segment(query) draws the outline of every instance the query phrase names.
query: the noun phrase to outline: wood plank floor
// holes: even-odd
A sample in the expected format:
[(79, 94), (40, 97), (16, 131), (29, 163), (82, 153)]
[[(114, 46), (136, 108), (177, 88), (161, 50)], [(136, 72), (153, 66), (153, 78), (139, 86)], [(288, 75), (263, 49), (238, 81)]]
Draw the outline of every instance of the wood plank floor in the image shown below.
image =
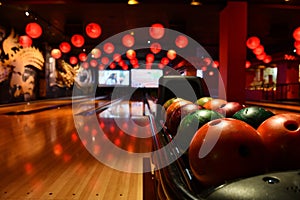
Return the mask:
[[(71, 106), (65, 106), (58, 109), (45, 110), (41, 112), (21, 115), (0, 115), (0, 199), (96, 199), (115, 200), (119, 199), (138, 200), (143, 199), (143, 174), (139, 173), (127, 173), (113, 169), (104, 165), (92, 156), (86, 149), (82, 143), (75, 128)], [(143, 145), (139, 148), (147, 148), (140, 151), (151, 151), (150, 146)]]

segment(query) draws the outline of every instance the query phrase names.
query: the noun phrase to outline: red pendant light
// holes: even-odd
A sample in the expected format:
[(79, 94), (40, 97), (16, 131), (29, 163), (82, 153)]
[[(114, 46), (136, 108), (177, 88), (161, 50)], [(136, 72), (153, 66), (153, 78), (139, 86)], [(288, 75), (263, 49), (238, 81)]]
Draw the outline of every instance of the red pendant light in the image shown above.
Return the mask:
[(245, 68), (250, 68), (251, 64), (251, 62), (250, 61), (246, 61), (245, 66)]
[(51, 52), (51, 56), (56, 59), (59, 59), (62, 55), (61, 51), (58, 49), (52, 49)]
[(101, 50), (99, 48), (95, 48), (93, 49), (92, 49), (91, 53), (93, 58), (97, 58), (96, 59), (101, 57)]
[(155, 39), (159, 39), (163, 37), (165, 32), (164, 26), (162, 24), (156, 23), (154, 25), (153, 23), (149, 29), (149, 33), (151, 37)]
[(109, 58), (105, 56), (104, 58), (103, 56), (101, 60), (102, 64), (107, 65), (109, 62)]
[(139, 64), (137, 63), (138, 64), (134, 64), (132, 67), (136, 69), (137, 68), (139, 68)]
[(118, 63), (121, 67), (125, 66), (126, 64), (124, 60), (120, 60)]
[(262, 54), (256, 55), (256, 58), (259, 60), (264, 60), (267, 55), (264, 51)]
[(134, 50), (130, 49), (128, 51), (127, 49), (126, 55), (128, 59), (132, 59), (136, 57), (136, 52)]
[(153, 54), (156, 54), (160, 52), (161, 50), (161, 45), (159, 43), (155, 42), (156, 43), (152, 43), (150, 46), (150, 49)]
[(219, 62), (217, 61), (213, 61), (212, 66), (214, 68), (218, 68), (219, 66)]
[(70, 52), (71, 48), (71, 45), (67, 42), (62, 42), (59, 46), (60, 49), (62, 53), (66, 53)]
[(272, 57), (269, 55), (267, 55), (263, 60), (263, 62), (267, 64), (271, 62), (272, 61)]
[(31, 46), (32, 44), (32, 39), (27, 35), (23, 35), (19, 37), (19, 42), (23, 48), (26, 48)]
[(150, 63), (154, 62), (155, 56), (152, 54), (150, 53), (146, 55), (146, 62)]
[(75, 65), (79, 62), (78, 61), (77, 57), (73, 56), (72, 55), (69, 59), (70, 64)]
[(83, 62), (87, 60), (87, 54), (83, 52), (81, 53), (80, 53), (78, 57), (79, 57), (79, 60)]
[(126, 47), (130, 48), (134, 45), (135, 41), (135, 39), (132, 35), (128, 34), (127, 34), (123, 36), (122, 40), (122, 44)]
[(188, 45), (188, 41), (187, 37), (183, 35), (181, 35), (177, 36), (177, 38), (175, 39), (175, 43), (178, 48), (184, 48)]
[(253, 50), (253, 49), (257, 48), (260, 44), (260, 39), (257, 37), (255, 36), (251, 36), (253, 37), (249, 37), (246, 42), (246, 44), (248, 48)]
[(208, 66), (212, 63), (212, 61), (209, 57), (205, 57), (204, 59), (203, 57), (203, 61), (207, 67)]
[(25, 30), (26, 34), (32, 38), (36, 38), (40, 37), (42, 33), (42, 29), (40, 25), (39, 24), (35, 22), (30, 22), (32, 23), (28, 23), (26, 26)]
[(88, 62), (84, 62), (83, 61), (82, 66), (84, 69), (88, 69), (89, 67), (89, 63)]
[(168, 49), (167, 56), (170, 60), (174, 60), (175, 59), (177, 55), (175, 50), (170, 49), (169, 51)]
[(259, 45), (259, 46), (254, 49), (253, 48), (253, 52), (255, 55), (259, 55), (263, 53), (264, 51), (264, 47), (261, 45)]
[(293, 37), (296, 41), (300, 41), (300, 27), (299, 27), (295, 29), (293, 33)]
[(71, 42), (75, 47), (79, 47), (78, 48), (83, 46), (85, 41), (84, 37), (82, 35), (78, 34), (74, 34), (71, 38)]
[(113, 44), (110, 42), (108, 42), (104, 44), (103, 49), (105, 53), (110, 54), (114, 52), (114, 48), (115, 48)]
[(113, 60), (117, 62), (120, 62), (121, 60), (122, 59), (120, 54), (119, 53), (115, 53), (113, 56)]
[(130, 63), (134, 66), (136, 66), (138, 64), (138, 60), (135, 56), (133, 59), (130, 59)]
[(104, 70), (105, 69), (105, 65), (101, 64), (99, 64), (98, 67), (99, 70)]
[(158, 63), (158, 68), (162, 69), (166, 66), (162, 64), (163, 63)]
[(295, 41), (294, 43), (294, 47), (297, 49), (300, 49), (300, 39), (299, 41)]
[(97, 67), (98, 63), (97, 60), (93, 59), (89, 61), (91, 62), (89, 63), (91, 67), (95, 67), (93, 68)]
[(163, 65), (167, 65), (169, 63), (169, 59), (167, 57), (163, 57), (161, 60), (161, 62)]
[(101, 35), (102, 31), (102, 30), (99, 24), (95, 23), (89, 23), (86, 27), (86, 33), (89, 37), (95, 39), (93, 38), (97, 38)]
[(110, 69), (115, 69), (116, 67), (116, 66), (115, 62), (113, 62), (109, 65)]
[(126, 64), (122, 66), (123, 71), (124, 70), (128, 70), (128, 68), (129, 68), (127, 64)]

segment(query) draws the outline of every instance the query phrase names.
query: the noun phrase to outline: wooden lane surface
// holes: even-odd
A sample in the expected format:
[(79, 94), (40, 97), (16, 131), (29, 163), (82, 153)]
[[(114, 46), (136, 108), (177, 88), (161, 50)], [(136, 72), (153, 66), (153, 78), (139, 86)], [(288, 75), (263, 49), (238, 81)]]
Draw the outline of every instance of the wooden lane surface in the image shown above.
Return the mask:
[(43, 111), (44, 109), (48, 109), (70, 105), (73, 103), (78, 104), (88, 104), (92, 105), (93, 104), (97, 104), (105, 102), (105, 100), (94, 99), (90, 98), (76, 98), (72, 100), (73, 99), (67, 98), (69, 99), (59, 99), (43, 100), (27, 102), (19, 103), (15, 103), (4, 105), (6, 104), (0, 105), (0, 114), (11, 113), (11, 114), (24, 113), (37, 110), (38, 111)]
[(300, 114), (300, 104), (289, 104), (279, 103), (261, 102), (252, 101), (248, 101), (247, 100), (246, 105), (251, 106), (261, 106), (267, 109), (276, 114), (287, 113), (291, 113)]
[[(120, 199), (137, 200), (142, 199), (142, 187), (143, 185), (142, 174), (138, 173), (126, 173), (111, 168), (104, 165), (93, 157), (86, 149), (79, 138), (74, 123), (72, 111), (71, 107), (65, 107), (58, 109), (53, 109), (28, 115), (0, 115), (0, 149), (1, 153), (0, 158), (0, 199), (98, 199), (113, 200)], [(140, 148), (149, 148), (142, 145)], [(151, 151), (149, 149), (140, 151)], [(142, 162), (137, 164), (142, 166)]]

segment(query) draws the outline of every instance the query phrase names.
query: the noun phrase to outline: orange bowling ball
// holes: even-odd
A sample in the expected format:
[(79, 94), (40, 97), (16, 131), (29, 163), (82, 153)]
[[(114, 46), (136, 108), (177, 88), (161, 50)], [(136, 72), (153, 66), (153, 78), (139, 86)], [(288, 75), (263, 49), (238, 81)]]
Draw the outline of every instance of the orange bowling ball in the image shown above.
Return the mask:
[(211, 110), (215, 110), (221, 107), (221, 106), (226, 104), (227, 102), (226, 100), (220, 99), (212, 99), (208, 101), (202, 106), (206, 109)]
[(162, 107), (163, 107), (161, 114), (161, 117), (162, 115), (164, 120), (165, 118), (166, 111), (170, 105), (174, 102), (181, 100), (182, 100), (182, 98), (174, 97), (170, 99), (165, 102)]

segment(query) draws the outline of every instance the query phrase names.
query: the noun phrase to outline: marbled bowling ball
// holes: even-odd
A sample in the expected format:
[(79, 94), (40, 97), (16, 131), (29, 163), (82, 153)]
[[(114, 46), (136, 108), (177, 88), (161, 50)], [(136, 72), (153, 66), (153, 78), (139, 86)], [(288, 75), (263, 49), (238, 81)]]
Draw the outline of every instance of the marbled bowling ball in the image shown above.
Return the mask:
[(232, 117), (239, 120), (243, 121), (250, 125), (254, 128), (256, 129), (261, 123), (267, 119), (272, 116), (274, 116), (274, 113), (262, 107), (256, 106), (250, 106), (242, 109), (235, 113)]

